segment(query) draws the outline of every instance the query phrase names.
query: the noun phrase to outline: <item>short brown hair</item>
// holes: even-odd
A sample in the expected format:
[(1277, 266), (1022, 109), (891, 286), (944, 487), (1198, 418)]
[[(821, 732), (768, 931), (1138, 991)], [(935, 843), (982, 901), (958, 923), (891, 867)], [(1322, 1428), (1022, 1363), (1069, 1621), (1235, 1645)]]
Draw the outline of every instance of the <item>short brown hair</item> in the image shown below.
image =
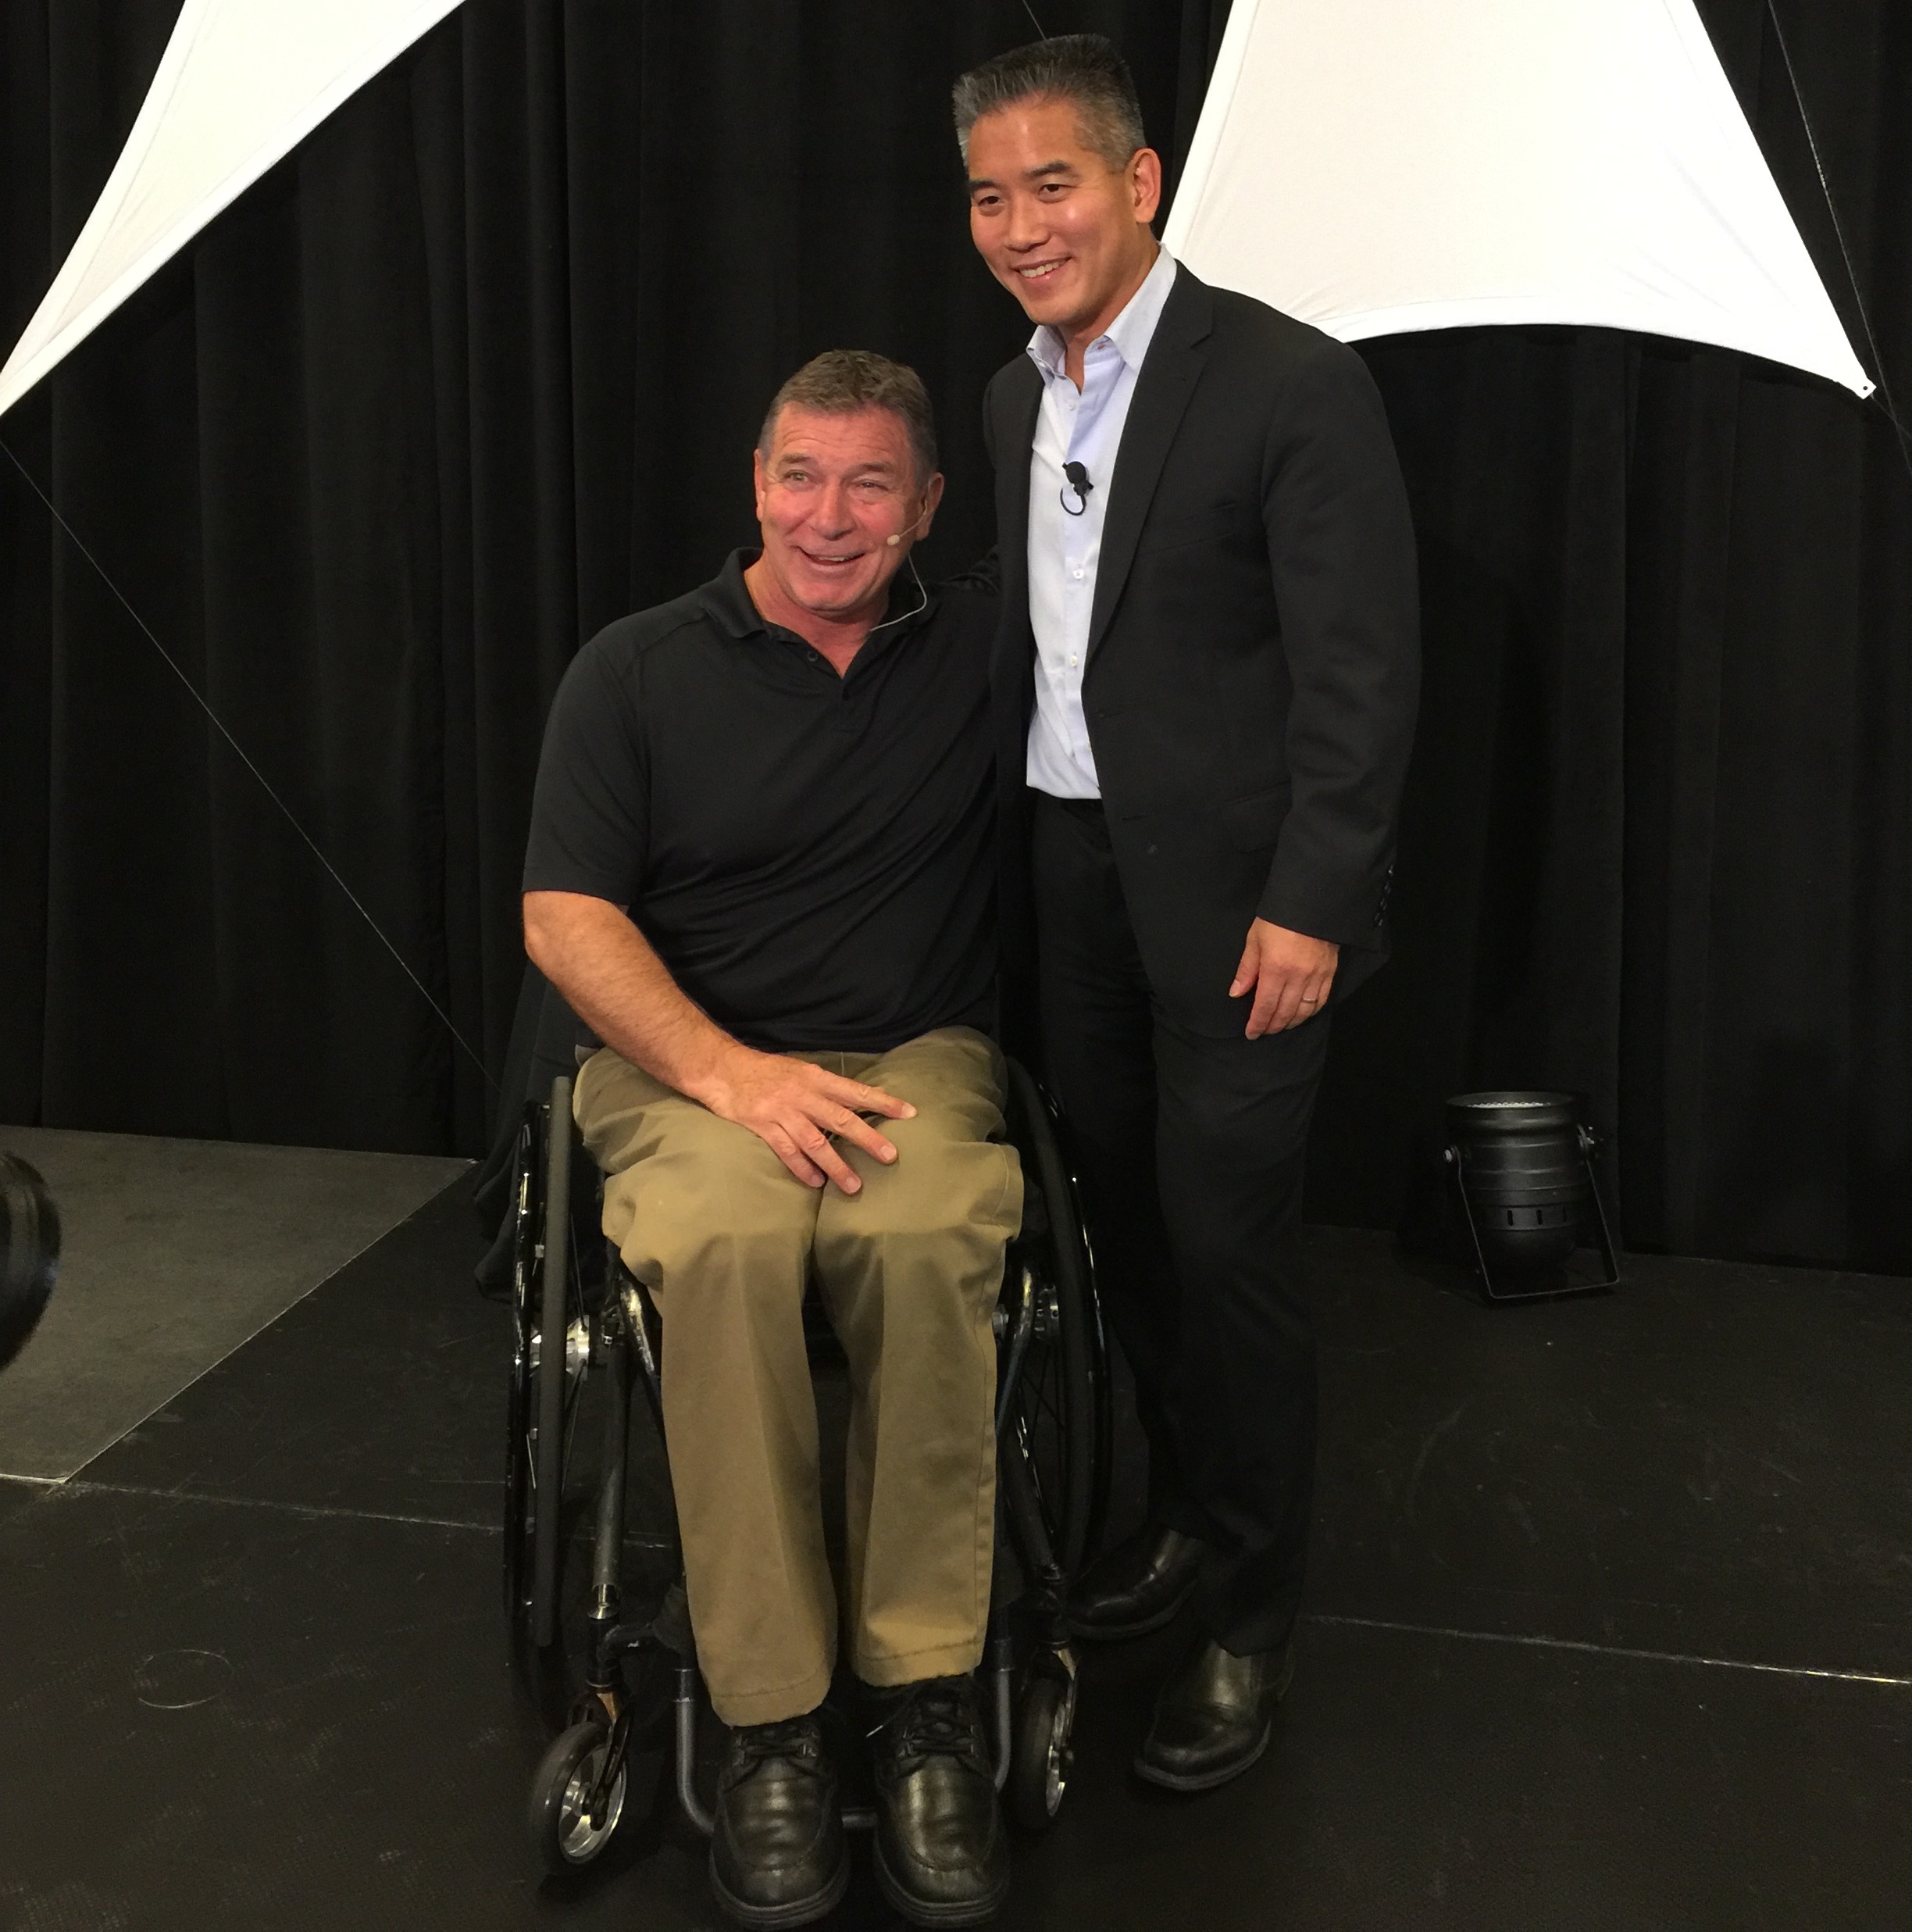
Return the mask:
[(758, 449), (768, 462), (778, 420), (785, 407), (795, 406), (827, 414), (848, 414), (872, 407), (888, 410), (901, 420), (908, 432), (920, 481), (928, 479), (937, 469), (937, 449), (933, 409), (925, 386), (913, 369), (869, 351), (834, 349), (818, 355), (787, 380), (772, 398), (760, 432)]
[(1129, 68), (1112, 42), (1099, 34), (1078, 34), (1052, 37), (1011, 49), (961, 75), (952, 89), (955, 128), (965, 165), (972, 125), (983, 116), (1033, 97), (1068, 100), (1076, 111), (1084, 143), (1118, 171), (1147, 143), (1138, 97)]

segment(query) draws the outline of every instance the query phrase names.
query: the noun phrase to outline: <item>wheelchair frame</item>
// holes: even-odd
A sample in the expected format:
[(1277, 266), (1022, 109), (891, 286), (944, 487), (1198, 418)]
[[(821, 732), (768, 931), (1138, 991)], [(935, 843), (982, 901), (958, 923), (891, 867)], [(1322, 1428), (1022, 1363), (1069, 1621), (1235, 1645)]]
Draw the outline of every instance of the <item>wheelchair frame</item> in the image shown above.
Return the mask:
[[(594, 1520), (583, 1687), (533, 1777), (528, 1820), (536, 1856), (553, 1875), (575, 1873), (602, 1855), (624, 1818), (632, 1745), (644, 1724), (646, 1699), (630, 1689), (626, 1663), (662, 1664), (671, 1674), (670, 1717), (647, 1714), (675, 1752), (675, 1797), (692, 1826), (708, 1837), (714, 1822), (698, 1791), (697, 1734), (702, 1698), (672, 1509), (669, 1540), (675, 1578), (649, 1617), (626, 1618), (622, 1571), (633, 1365), (662, 1443), (662, 1322), (647, 1292), (606, 1241), (605, 1278), (593, 1294), (576, 1240), (571, 1079), (559, 1077), (547, 1102), (531, 1102), (520, 1127), (513, 1191), (513, 1353), (509, 1391), (504, 1567), (506, 1612), (519, 1654), (546, 1660), (560, 1647), (566, 1475), (586, 1375), (601, 1367), (611, 1384)], [(1064, 1613), (1068, 1583), (1096, 1548), (1107, 1506), (1111, 1427), (1107, 1353), (1089, 1248), (1050, 1105), (1027, 1070), (1011, 1060), (1006, 1116), (1026, 1176), (1024, 1225), (1006, 1252), (1004, 1286), (994, 1318), (998, 1348), (997, 1553), (983, 1666), (996, 1782), (1011, 1819), (1033, 1830), (1053, 1822), (1067, 1785), (1075, 1713), (1076, 1660)], [(874, 1809), (852, 1805), (843, 1814), (847, 1829), (873, 1829)], [(1009, 1594), (1004, 1556), (1011, 1558), (1023, 1589)]]

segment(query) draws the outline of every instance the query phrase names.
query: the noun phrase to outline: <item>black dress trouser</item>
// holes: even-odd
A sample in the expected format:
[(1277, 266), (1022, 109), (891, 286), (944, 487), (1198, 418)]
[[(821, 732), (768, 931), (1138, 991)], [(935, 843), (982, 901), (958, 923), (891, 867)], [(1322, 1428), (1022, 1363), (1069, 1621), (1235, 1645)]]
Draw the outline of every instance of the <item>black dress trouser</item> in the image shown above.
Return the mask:
[(1298, 1610), (1312, 1497), (1316, 1427), (1316, 1346), (1301, 1278), (1300, 1212), (1306, 1137), (1327, 1049), (1327, 1016), (1257, 1041), (1197, 1029), (1152, 989), (1133, 933), (1100, 802), (1034, 796), (1033, 858), (1046, 1076), (1069, 1124), (1107, 1316), (1133, 1370), (1150, 1455), (1150, 1515), (1211, 1546), (1193, 1601), (1207, 1634), (1238, 1655), (1270, 1649), (1286, 1641)]

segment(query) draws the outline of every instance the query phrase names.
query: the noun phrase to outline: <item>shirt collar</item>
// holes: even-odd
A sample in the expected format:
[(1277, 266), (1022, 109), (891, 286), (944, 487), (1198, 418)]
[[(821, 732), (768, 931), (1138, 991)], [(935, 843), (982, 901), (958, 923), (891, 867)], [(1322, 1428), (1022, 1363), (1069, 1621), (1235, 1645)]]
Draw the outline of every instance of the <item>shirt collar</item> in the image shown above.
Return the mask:
[(729, 634), (740, 638), (763, 633), (768, 628), (751, 598), (744, 580), (744, 571), (761, 552), (755, 548), (735, 549), (726, 559), (718, 576), (703, 587), (702, 598), (710, 614)]
[[(1147, 277), (1097, 341), (1110, 341), (1128, 368), (1138, 373), (1170, 293), (1177, 266), (1166, 248), (1158, 245), (1155, 260)], [(1039, 325), (1027, 345), (1027, 352), (1047, 379), (1065, 377), (1065, 345), (1061, 333), (1051, 324)]]

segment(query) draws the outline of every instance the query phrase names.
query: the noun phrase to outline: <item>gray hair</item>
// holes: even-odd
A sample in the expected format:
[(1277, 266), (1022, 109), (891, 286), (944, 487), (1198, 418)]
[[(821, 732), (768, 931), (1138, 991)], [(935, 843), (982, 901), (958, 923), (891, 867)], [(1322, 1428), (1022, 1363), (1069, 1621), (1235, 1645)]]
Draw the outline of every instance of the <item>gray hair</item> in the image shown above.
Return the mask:
[(952, 88), (955, 129), (966, 166), (971, 130), (979, 117), (1028, 98), (1040, 98), (1067, 101), (1076, 107), (1084, 144), (1118, 170), (1147, 143), (1138, 97), (1129, 66), (1111, 40), (1098, 34), (1079, 34), (1052, 37), (1009, 50), (961, 74)]
[(787, 379), (773, 397), (760, 431), (758, 449), (766, 462), (769, 460), (779, 417), (786, 407), (794, 406), (826, 414), (851, 414), (871, 407), (887, 410), (900, 419), (908, 431), (919, 483), (929, 478), (937, 469), (937, 449), (933, 409), (925, 385), (913, 369), (869, 351), (831, 350), (818, 355)]

